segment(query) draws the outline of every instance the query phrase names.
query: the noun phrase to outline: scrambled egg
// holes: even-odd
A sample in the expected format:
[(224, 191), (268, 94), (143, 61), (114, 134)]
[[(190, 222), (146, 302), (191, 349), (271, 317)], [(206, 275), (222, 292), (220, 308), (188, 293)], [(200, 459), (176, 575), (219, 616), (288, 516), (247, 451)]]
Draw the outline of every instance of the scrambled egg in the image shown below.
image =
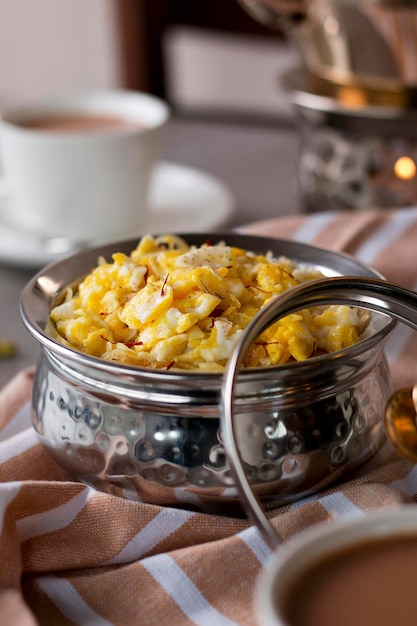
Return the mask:
[[(49, 332), (63, 342), (83, 352), (109, 360), (145, 367), (167, 369), (175, 368), (208, 371), (222, 371), (239, 336), (258, 311), (273, 298), (301, 282), (323, 276), (317, 271), (297, 266), (287, 258), (273, 258), (271, 254), (259, 255), (221, 242), (214, 245), (207, 243), (199, 247), (190, 246), (179, 237), (171, 235), (156, 237), (145, 235), (129, 256), (119, 252), (114, 254), (110, 263), (100, 258), (98, 265), (79, 285), (75, 292), (68, 287), (62, 303), (51, 309)], [(297, 312), (275, 323), (261, 335), (246, 356), (244, 365), (248, 367), (277, 365), (341, 349), (357, 342), (367, 323), (366, 312), (346, 306), (327, 306)]]

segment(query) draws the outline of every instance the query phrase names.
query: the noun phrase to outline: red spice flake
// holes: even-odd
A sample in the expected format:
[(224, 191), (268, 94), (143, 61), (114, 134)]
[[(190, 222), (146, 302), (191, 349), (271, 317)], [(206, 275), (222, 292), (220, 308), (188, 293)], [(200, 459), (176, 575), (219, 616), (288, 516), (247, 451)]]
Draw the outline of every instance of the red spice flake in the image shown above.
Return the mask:
[(166, 370), (170, 370), (175, 364), (175, 360), (172, 361), (167, 365)]
[(202, 280), (200, 278), (200, 282), (203, 287), (204, 291), (207, 293), (209, 293), (209, 290), (208, 289)]
[(133, 293), (132, 293), (122, 302), (114, 309), (110, 311), (106, 312), (101, 312), (98, 314), (102, 317), (104, 317), (110, 315), (114, 313), (125, 305), (129, 300), (133, 298), (135, 294)]
[(267, 291), (260, 288), (259, 286), (255, 285), (246, 285), (245, 287), (246, 289), (250, 289), (252, 288), (257, 290), (263, 293), (270, 295), (273, 292), (271, 291)]
[(161, 292), (160, 294), (162, 298), (165, 294), (164, 290), (169, 276), (169, 274), (168, 273), (164, 280), (163, 284), (161, 288)]
[(139, 346), (143, 345), (143, 342), (139, 341), (135, 341), (137, 342), (123, 342), (124, 344), (125, 345), (130, 348), (132, 347)]
[(130, 342), (123, 342), (117, 341), (119, 342), (109, 340), (109, 339), (102, 335), (100, 335), (100, 338), (107, 342), (110, 342), (112, 345), (116, 345), (117, 343), (121, 343), (126, 346), (126, 347), (131, 348), (135, 346), (143, 345), (143, 342), (139, 341), (135, 342), (134, 341)]
[(292, 279), (294, 278), (292, 274), (287, 270), (284, 268), (282, 267), (280, 268), (282, 272), (288, 276), (288, 277)]

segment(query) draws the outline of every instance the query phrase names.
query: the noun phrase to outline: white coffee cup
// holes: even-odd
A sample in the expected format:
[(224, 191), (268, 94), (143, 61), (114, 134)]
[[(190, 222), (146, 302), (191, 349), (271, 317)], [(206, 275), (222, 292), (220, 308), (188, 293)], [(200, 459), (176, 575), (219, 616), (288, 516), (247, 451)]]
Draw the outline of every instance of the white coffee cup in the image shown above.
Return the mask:
[(258, 580), (255, 597), (257, 620), (258, 626), (268, 626), (331, 625), (368, 626), (394, 623), (398, 626), (415, 622), (415, 581), (417, 542), (417, 505), (405, 504), (394, 508), (366, 514), (338, 522), (320, 523), (282, 544)]
[(124, 90), (88, 91), (51, 96), (40, 102), (7, 112), (0, 119), (1, 176), (1, 191), (5, 198), (5, 219), (16, 227), (46, 238), (60, 237), (76, 242), (92, 243), (139, 233), (146, 223), (147, 195), (153, 169), (160, 156), (162, 134), (170, 115), (169, 107), (162, 100), (147, 94)]

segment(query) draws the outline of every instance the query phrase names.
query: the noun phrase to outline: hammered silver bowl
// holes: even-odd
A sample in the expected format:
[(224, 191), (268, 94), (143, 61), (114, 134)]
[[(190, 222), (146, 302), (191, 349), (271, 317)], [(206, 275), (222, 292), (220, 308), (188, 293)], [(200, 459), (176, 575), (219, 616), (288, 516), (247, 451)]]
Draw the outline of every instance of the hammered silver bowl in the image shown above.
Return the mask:
[[(222, 374), (170, 370), (158, 371), (110, 362), (78, 352), (55, 341), (44, 331), (50, 310), (66, 285), (75, 285), (96, 265), (99, 255), (109, 259), (116, 250), (129, 254), (136, 246), (137, 240), (127, 240), (87, 249), (47, 267), (34, 276), (24, 290), (21, 299), (21, 316), (26, 327), (39, 343), (41, 350), (33, 387), (33, 424), (41, 442), (57, 462), (74, 477), (101, 490), (138, 501), (216, 512), (240, 507), (239, 489), (225, 449), (222, 431), (222, 392), (225, 378)], [(234, 383), (234, 421), (244, 453), (245, 472), (254, 492), (264, 503), (283, 504), (318, 491), (347, 475), (374, 456), (385, 441), (382, 414), (392, 391), (392, 383), (383, 350), (385, 337), (393, 330), (396, 321), (374, 310), (371, 314), (371, 330), (359, 343), (342, 351), (276, 367), (246, 369), (239, 372)], [(229, 233), (181, 234), (189, 243), (200, 245), (206, 241), (221, 241), (260, 253), (271, 251), (277, 256), (284, 255), (298, 263), (320, 269), (325, 277), (352, 276), (373, 279), (382, 279), (376, 271), (351, 257), (297, 242)]]

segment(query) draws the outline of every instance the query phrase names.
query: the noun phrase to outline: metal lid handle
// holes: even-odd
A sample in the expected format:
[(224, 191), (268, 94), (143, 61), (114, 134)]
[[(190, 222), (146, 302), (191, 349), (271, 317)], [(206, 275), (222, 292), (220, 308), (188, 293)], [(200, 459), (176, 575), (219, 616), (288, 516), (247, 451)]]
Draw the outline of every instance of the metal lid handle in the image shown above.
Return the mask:
[(243, 505), (249, 517), (258, 527), (269, 545), (274, 549), (283, 541), (270, 523), (260, 501), (252, 488), (244, 469), (236, 439), (236, 425), (234, 419), (234, 393), (235, 381), (246, 353), (258, 336), (273, 323), (284, 317), (301, 309), (326, 304), (346, 304), (376, 311), (396, 319), (417, 330), (417, 293), (383, 280), (353, 277), (332, 277), (304, 283), (286, 292), (272, 301), (259, 312), (243, 333), (230, 358), (224, 376), (221, 402), (222, 408), (221, 415), (222, 435), (231, 470)]

